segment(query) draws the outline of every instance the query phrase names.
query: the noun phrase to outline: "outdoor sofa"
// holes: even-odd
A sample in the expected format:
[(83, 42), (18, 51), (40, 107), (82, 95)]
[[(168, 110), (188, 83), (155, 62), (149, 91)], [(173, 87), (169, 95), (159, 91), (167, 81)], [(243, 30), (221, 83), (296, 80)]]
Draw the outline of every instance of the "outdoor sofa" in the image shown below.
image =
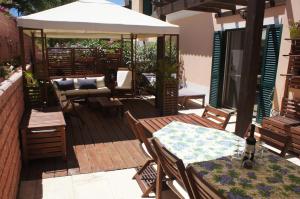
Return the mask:
[(111, 91), (106, 85), (104, 76), (71, 76), (67, 76), (69, 77), (59, 78), (51, 78), (51, 82), (55, 90), (56, 94), (63, 95), (67, 98), (72, 98), (79, 97), (77, 98), (100, 97), (110, 97), (111, 95)]

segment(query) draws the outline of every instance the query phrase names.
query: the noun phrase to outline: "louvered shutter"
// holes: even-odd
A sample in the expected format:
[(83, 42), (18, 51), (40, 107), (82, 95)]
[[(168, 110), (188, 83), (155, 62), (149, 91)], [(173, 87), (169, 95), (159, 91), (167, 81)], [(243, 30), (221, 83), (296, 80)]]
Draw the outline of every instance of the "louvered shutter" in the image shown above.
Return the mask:
[(258, 103), (258, 111), (256, 121), (260, 124), (262, 121), (263, 117), (269, 117), (271, 112), (272, 104), (276, 78), (278, 63), (279, 56), (280, 46), (282, 31), (282, 25), (273, 26), (268, 26), (267, 28), (264, 53), (262, 64), (261, 73), (261, 82)]
[(224, 58), (225, 54), (224, 47), (225, 47), (224, 32), (220, 31), (214, 32), (213, 49), (212, 65), (211, 72), (211, 78), (210, 93), (209, 102), (211, 106), (215, 107), (219, 107), (221, 104), (222, 88), (224, 76)]
[(143, 14), (150, 15), (148, 16), (152, 15), (152, 5), (151, 0), (143, 0)]

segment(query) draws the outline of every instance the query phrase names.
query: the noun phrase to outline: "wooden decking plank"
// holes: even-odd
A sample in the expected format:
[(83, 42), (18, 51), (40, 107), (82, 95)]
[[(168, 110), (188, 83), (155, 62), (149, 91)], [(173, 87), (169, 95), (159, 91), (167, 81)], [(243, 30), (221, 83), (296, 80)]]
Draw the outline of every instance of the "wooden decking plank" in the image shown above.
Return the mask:
[[(67, 144), (67, 160), (63, 161), (61, 157), (34, 160), (29, 162), (29, 167), (27, 168), (23, 167), (22, 175), (22, 179), (38, 179), (51, 177), (55, 177), (100, 171), (105, 171), (129, 168), (141, 166), (145, 163), (148, 157), (143, 152), (139, 146), (139, 141), (135, 139), (134, 135), (128, 126), (125, 118), (117, 117), (105, 117), (99, 110), (91, 109), (85, 104), (76, 105), (77, 109), (85, 124), (82, 124), (79, 118), (71, 116), (65, 118), (67, 124), (66, 128)], [(156, 116), (158, 112), (148, 103), (143, 100), (135, 99), (133, 100), (127, 99), (121, 101), (124, 103), (125, 109), (129, 109), (135, 117), (139, 118), (152, 117)], [(158, 125), (154, 122), (155, 131), (165, 124), (165, 122), (159, 122)]]
[(144, 153), (141, 148), (138, 140), (133, 140), (135, 141), (131, 143), (133, 144), (128, 145), (128, 149), (131, 153), (133, 157), (138, 163), (138, 165), (143, 165), (148, 159), (148, 158)]
[(68, 171), (67, 169), (68, 175), (80, 174), (78, 161), (75, 154), (75, 149), (73, 145), (74, 145), (73, 134), (73, 130), (71, 121), (68, 117), (67, 122), (67, 142), (67, 163)]
[(133, 143), (130, 141), (119, 141), (114, 143), (118, 151), (126, 166), (126, 168), (135, 167), (139, 166), (138, 165), (138, 163), (134, 160), (133, 155), (134, 154), (130, 154), (129, 150), (127, 149), (129, 144), (130, 145)]
[(88, 157), (86, 149), (83, 142), (83, 138), (81, 137), (80, 130), (78, 123), (80, 123), (80, 120), (76, 118), (72, 118), (72, 123), (74, 139), (74, 148), (76, 156), (78, 160), (79, 165), (79, 169), (80, 173), (87, 173), (91, 172), (91, 166)]
[(113, 143), (111, 142), (109, 143), (104, 143), (104, 145), (107, 149), (108, 153), (112, 159), (113, 164), (113, 168), (116, 169), (124, 168), (124, 163), (115, 147)]
[(97, 158), (101, 163), (98, 168), (102, 171), (108, 170), (112, 170), (114, 167), (113, 168), (113, 163), (108, 151), (104, 145), (103, 140), (104, 140), (102, 136), (103, 136), (105, 130), (103, 129), (101, 125), (98, 125), (96, 116), (97, 116), (96, 114), (92, 113), (90, 119), (91, 119), (89, 124), (95, 129), (92, 130), (92, 134), (94, 137), (96, 150), (97, 154)]

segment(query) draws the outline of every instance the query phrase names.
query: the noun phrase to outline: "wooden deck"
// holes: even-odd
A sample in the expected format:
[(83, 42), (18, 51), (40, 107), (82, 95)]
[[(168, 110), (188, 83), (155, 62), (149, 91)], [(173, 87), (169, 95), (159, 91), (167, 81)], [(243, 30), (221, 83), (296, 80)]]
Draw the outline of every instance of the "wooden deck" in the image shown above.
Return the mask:
[[(146, 157), (141, 150), (138, 142), (129, 128), (124, 118), (111, 116), (104, 116), (100, 111), (95, 108), (88, 107), (87, 104), (78, 105), (79, 114), (81, 114), (84, 124), (76, 117), (66, 117), (67, 127), (67, 161), (64, 161), (60, 158), (50, 158), (30, 161), (28, 166), (23, 166), (22, 175), (22, 180), (28, 180), (45, 178), (72, 175), (76, 174), (115, 170), (142, 166), (146, 159)], [(130, 110), (135, 117), (140, 118), (152, 117), (157, 116), (157, 112), (151, 104), (143, 100), (137, 99), (123, 100), (125, 110)]]

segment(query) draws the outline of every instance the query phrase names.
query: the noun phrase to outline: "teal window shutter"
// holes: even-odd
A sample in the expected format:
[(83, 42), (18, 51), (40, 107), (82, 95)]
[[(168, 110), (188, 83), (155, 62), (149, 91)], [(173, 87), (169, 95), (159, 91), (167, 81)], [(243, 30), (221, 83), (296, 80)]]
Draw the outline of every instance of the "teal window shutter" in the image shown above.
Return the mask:
[(143, 0), (143, 14), (145, 14), (151, 16), (152, 14), (152, 4), (150, 0)]
[(221, 106), (222, 87), (223, 83), (224, 75), (224, 69), (225, 45), (224, 32), (220, 31), (214, 32), (213, 49), (212, 61), (211, 76), (210, 94), (209, 101), (210, 105), (214, 107), (218, 107)]
[(279, 56), (280, 46), (282, 31), (282, 25), (273, 25), (267, 27), (266, 34), (265, 46), (261, 69), (261, 80), (259, 96), (258, 103), (257, 116), (256, 121), (261, 124), (263, 117), (269, 117), (271, 113), (272, 104), (274, 91), (275, 89), (275, 84), (277, 72), (278, 62)]

